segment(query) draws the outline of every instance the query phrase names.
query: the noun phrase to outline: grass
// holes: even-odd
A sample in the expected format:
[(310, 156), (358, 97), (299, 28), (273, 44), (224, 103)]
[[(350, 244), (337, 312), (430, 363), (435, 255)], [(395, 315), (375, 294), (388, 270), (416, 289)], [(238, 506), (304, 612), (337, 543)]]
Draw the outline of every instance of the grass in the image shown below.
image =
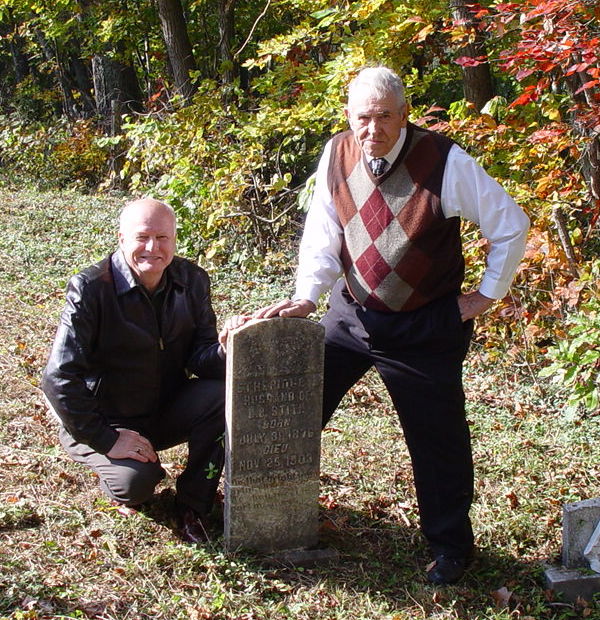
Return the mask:
[[(465, 373), (477, 477), (473, 520), (479, 549), (472, 568), (459, 585), (443, 589), (427, 586), (423, 570), (429, 560), (419, 529), (409, 460), (393, 408), (376, 375), (368, 375), (346, 398), (323, 437), (320, 510), (322, 542), (340, 551), (336, 566), (298, 570), (266, 567), (254, 556), (224, 553), (218, 529), (209, 544), (198, 548), (182, 544), (174, 533), (170, 510), (173, 500), (173, 481), (186, 455), (180, 447), (162, 455), (170, 475), (146, 512), (117, 510), (103, 498), (91, 473), (70, 461), (57, 444), (55, 423), (49, 418), (38, 384), (62, 305), (67, 277), (110, 251), (115, 241), (114, 222), (121, 200), (66, 193), (58, 195), (15, 189), (0, 187), (1, 248), (0, 383), (0, 618), (22, 619), (51, 618), (239, 620), (269, 619), (478, 620), (600, 618), (598, 603), (569, 603), (544, 589), (542, 562), (557, 562), (560, 553), (562, 504), (600, 496), (600, 434), (597, 417), (569, 420), (532, 378), (499, 362), (491, 365), (483, 348), (473, 347)], [(291, 292), (292, 263), (282, 278), (268, 275), (255, 276), (222, 266), (212, 272), (215, 304), (221, 322), (231, 313), (252, 309)]]

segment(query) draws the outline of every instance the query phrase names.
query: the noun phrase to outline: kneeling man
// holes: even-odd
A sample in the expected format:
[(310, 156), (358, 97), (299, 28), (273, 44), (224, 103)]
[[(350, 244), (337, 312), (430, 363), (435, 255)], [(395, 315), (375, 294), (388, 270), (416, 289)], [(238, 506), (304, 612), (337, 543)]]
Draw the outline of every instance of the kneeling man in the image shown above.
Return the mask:
[(44, 393), (61, 422), (60, 442), (73, 459), (95, 470), (102, 489), (113, 501), (131, 507), (147, 501), (165, 475), (157, 452), (187, 441), (189, 451), (187, 465), (177, 480), (177, 510), (183, 539), (196, 543), (205, 537), (204, 520), (211, 509), (223, 464), (225, 354), (217, 339), (216, 320), (211, 303), (208, 273), (190, 261), (175, 256), (176, 218), (170, 206), (150, 198), (127, 203), (121, 214), (118, 237), (119, 249), (104, 259), (71, 278), (67, 288), (66, 302), (42, 383)]

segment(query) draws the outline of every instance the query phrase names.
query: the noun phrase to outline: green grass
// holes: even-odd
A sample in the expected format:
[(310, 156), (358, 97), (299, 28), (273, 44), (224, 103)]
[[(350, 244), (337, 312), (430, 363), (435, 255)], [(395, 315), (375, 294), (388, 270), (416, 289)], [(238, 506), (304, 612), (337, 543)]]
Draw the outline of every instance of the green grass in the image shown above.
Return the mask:
[[(182, 544), (174, 533), (172, 519), (173, 481), (186, 455), (180, 447), (162, 455), (170, 475), (147, 512), (118, 511), (101, 496), (92, 473), (70, 461), (57, 444), (55, 427), (45, 408), (39, 381), (62, 304), (67, 277), (110, 251), (116, 239), (114, 225), (121, 199), (0, 188), (1, 219), (0, 272), (0, 618), (95, 618), (109, 620), (158, 619), (253, 619), (478, 620), (600, 618), (599, 604), (571, 604), (545, 591), (541, 563), (558, 561), (561, 541), (561, 512), (563, 503), (600, 496), (600, 433), (597, 416), (567, 421), (559, 404), (522, 370), (491, 363), (483, 348), (473, 347), (465, 374), (476, 467), (476, 499), (472, 513), (479, 551), (470, 572), (457, 586), (443, 589), (427, 586), (423, 571), (429, 560), (420, 532), (410, 464), (397, 418), (377, 376), (370, 374), (347, 396), (323, 437), (321, 477), (321, 541), (341, 554), (335, 566), (297, 570), (264, 566), (257, 557), (241, 554), (225, 555), (218, 530), (209, 544), (199, 548)], [(211, 268), (215, 305), (221, 324), (229, 314), (252, 309), (292, 292), (293, 261), (280, 256), (274, 262), (280, 270), (255, 276), (239, 269)], [(503, 606), (502, 587), (513, 594)]]

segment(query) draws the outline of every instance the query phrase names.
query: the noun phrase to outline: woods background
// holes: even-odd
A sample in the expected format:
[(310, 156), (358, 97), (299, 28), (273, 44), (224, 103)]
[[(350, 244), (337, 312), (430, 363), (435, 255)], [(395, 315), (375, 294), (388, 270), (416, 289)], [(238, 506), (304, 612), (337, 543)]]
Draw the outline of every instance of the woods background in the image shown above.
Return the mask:
[[(447, 133), (468, 150), (520, 203), (532, 220), (528, 249), (511, 294), (481, 321), (477, 337), (481, 359), (527, 374), (543, 391), (544, 381), (556, 381), (566, 416), (588, 416), (598, 413), (600, 349), (599, 249), (600, 179), (600, 7), (593, 0), (523, 0), (511, 3), (428, 0), (337, 2), (321, 0), (52, 0), (0, 0), (0, 165), (11, 178), (52, 188), (78, 187), (87, 191), (153, 195), (171, 203), (179, 213), (179, 252), (244, 274), (293, 271), (296, 243), (310, 195), (310, 177), (326, 138), (346, 126), (342, 113), (347, 82), (365, 64), (383, 63), (395, 69), (405, 80), (414, 122)], [(477, 283), (487, 242), (467, 227), (465, 231), (469, 283)]]

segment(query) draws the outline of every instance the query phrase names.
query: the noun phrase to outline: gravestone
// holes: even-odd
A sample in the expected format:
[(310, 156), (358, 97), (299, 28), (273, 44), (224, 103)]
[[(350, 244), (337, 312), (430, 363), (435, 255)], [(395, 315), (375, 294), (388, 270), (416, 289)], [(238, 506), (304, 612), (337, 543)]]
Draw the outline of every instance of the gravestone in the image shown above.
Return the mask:
[(591, 569), (596, 573), (600, 573), (600, 521), (599, 519), (598, 524), (589, 540), (587, 545), (583, 552), (584, 556), (589, 563)]
[(584, 551), (600, 520), (600, 498), (596, 498), (567, 504), (563, 508), (563, 537), (562, 564), (567, 568), (589, 567), (589, 563), (584, 556)]
[(250, 322), (229, 335), (227, 346), (227, 375), (224, 533), (226, 549), (230, 551), (242, 548), (272, 555), (287, 551), (308, 550), (318, 544), (318, 506), (323, 377), (324, 327), (307, 319), (275, 318)]
[[(567, 504), (563, 508), (562, 551), (562, 567), (550, 566), (545, 569), (546, 582), (549, 588), (561, 594), (567, 599), (574, 602), (579, 598), (590, 600), (600, 591), (599, 555), (600, 551), (600, 498), (596, 498)], [(597, 572), (591, 573), (590, 569)]]

